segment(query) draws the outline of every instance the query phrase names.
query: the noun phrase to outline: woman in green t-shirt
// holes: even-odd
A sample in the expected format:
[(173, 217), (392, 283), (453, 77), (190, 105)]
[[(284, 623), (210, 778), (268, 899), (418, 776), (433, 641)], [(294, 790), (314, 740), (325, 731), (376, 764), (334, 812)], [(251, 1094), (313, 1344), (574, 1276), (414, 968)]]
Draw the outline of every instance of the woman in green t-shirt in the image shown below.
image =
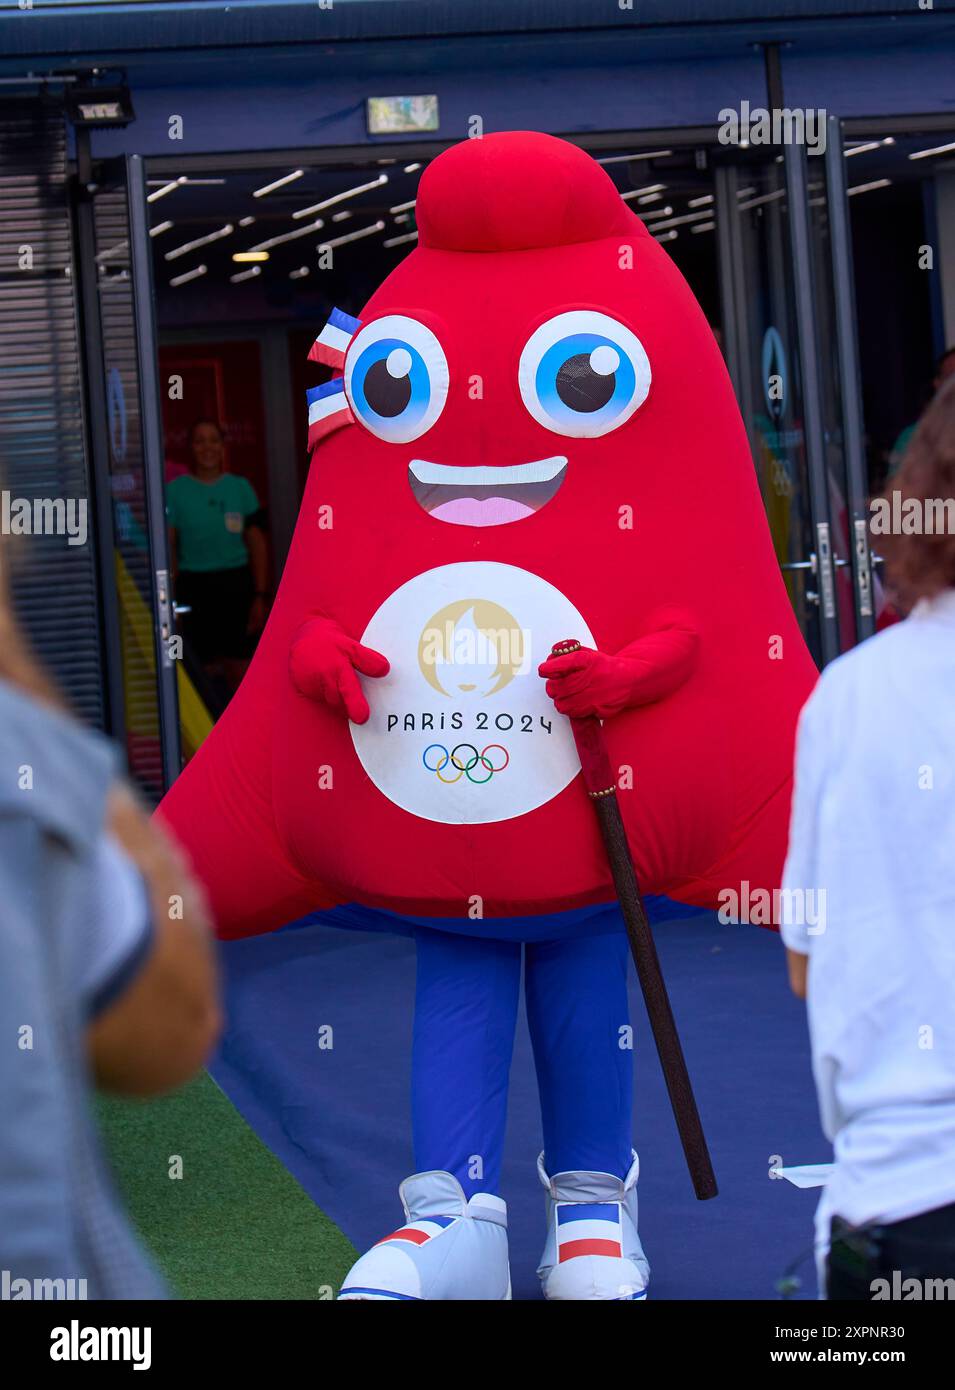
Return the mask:
[(253, 487), (246, 478), (226, 472), (224, 435), (218, 423), (208, 418), (197, 421), (190, 432), (191, 470), (166, 485), (166, 505), (170, 536), (170, 552), (176, 600), (190, 611), (182, 616), (182, 633), (208, 675), (225, 679), (231, 694), (238, 687), (267, 616), (267, 585), (268, 557), (263, 514)]

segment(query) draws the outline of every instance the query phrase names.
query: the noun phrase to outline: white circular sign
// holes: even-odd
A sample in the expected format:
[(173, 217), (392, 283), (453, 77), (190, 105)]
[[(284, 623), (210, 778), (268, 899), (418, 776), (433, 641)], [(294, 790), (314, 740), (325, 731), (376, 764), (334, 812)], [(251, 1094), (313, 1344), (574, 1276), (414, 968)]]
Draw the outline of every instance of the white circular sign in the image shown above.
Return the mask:
[(450, 824), (481, 824), (518, 817), (548, 802), (574, 778), (580, 767), (568, 719), (556, 711), (537, 672), (555, 642), (572, 637), (594, 646), (593, 636), (577, 609), (559, 590), (538, 576), (514, 566), (490, 562), (464, 562), (437, 568), (418, 575), (389, 596), (370, 621), (360, 641), (388, 657), (392, 670), (382, 679), (361, 678), (371, 711), (367, 724), (350, 726), (357, 755), (373, 783), (392, 803), (426, 820)]

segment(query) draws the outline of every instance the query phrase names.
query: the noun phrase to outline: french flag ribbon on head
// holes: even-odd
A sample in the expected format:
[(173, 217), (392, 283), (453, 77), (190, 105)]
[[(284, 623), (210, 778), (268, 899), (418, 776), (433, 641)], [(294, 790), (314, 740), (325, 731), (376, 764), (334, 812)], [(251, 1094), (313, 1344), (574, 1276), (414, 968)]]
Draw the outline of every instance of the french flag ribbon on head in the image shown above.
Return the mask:
[(343, 379), (337, 378), (306, 391), (308, 406), (308, 429), (307, 446), (310, 454), (326, 435), (340, 427), (355, 422), (345, 393)]
[(557, 1240), (558, 1264), (579, 1256), (598, 1255), (622, 1258), (622, 1224), (620, 1203), (557, 1203)]
[(339, 367), (343, 365), (346, 350), (352, 338), (361, 326), (361, 321), (334, 307), (325, 326), (314, 342), (308, 354), (308, 360), (317, 362), (333, 367)]

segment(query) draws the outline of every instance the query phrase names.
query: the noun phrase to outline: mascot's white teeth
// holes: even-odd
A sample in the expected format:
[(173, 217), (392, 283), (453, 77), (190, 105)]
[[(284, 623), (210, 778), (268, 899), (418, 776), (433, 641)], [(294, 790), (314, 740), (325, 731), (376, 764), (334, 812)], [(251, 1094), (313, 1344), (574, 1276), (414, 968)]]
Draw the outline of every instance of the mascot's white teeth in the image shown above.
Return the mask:
[(555, 495), (566, 476), (567, 460), (566, 456), (555, 456), (518, 465), (472, 467), (440, 464), (414, 458), (409, 465), (409, 483), (417, 501), (429, 515), (452, 524), (474, 526), (491, 526), (505, 524), (522, 519), (535, 513)]

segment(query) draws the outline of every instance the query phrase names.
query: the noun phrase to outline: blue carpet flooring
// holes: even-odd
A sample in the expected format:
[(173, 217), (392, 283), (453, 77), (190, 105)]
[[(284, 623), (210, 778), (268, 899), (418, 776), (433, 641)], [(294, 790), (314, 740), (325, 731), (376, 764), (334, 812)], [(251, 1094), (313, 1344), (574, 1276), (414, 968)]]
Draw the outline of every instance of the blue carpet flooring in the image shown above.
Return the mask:
[[(815, 1297), (811, 1222), (817, 1194), (768, 1176), (772, 1165), (828, 1161), (830, 1154), (817, 1120), (804, 1008), (787, 990), (783, 949), (777, 935), (756, 927), (720, 925), (713, 913), (656, 923), (656, 939), (720, 1186), (717, 1199), (699, 1204), (692, 1193), (636, 979), (631, 982), (636, 1058), (635, 1144), (640, 1154), (640, 1230), (652, 1269), (652, 1299), (772, 1299), (779, 1276), (797, 1261), (801, 1298)], [(223, 947), (229, 1027), (211, 1071), (238, 1110), (360, 1251), (400, 1223), (397, 1183), (413, 1170), (408, 1105), (415, 948), (408, 938), (340, 929), (312, 922)], [(502, 1195), (508, 1201), (514, 1298), (539, 1298), (535, 1269), (543, 1241), (543, 1197), (534, 1168), (542, 1139), (527, 1026), (521, 1017), (515, 1050)]]

